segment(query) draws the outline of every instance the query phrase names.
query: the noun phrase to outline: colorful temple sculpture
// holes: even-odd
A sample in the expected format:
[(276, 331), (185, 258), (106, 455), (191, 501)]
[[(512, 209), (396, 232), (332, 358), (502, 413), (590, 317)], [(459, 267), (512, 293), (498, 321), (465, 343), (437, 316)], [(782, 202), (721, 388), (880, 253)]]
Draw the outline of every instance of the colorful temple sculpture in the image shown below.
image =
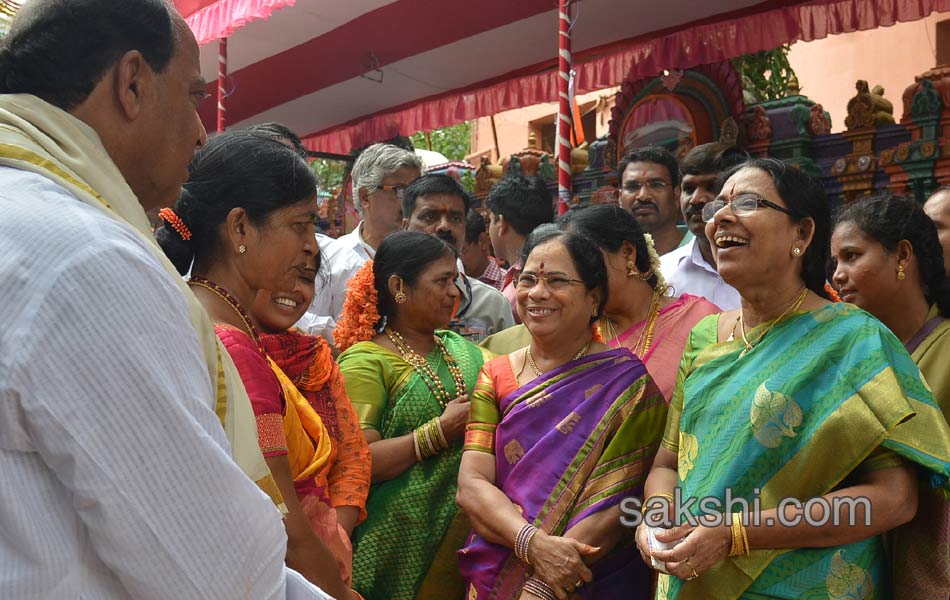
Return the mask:
[[(769, 156), (786, 160), (819, 178), (833, 206), (885, 188), (923, 201), (937, 186), (950, 184), (950, 66), (941, 66), (922, 74), (902, 93), (902, 112), (896, 122), (895, 109), (882, 88), (861, 80), (855, 82), (856, 94), (848, 103), (844, 131), (832, 134), (830, 117), (821, 105), (801, 94), (794, 77), (784, 98), (749, 103), (750, 95), (743, 92), (741, 80), (731, 62), (727, 61), (682, 71), (669, 71), (658, 77), (623, 82), (617, 95), (608, 135), (572, 153), (573, 204), (612, 202), (617, 198), (616, 164), (632, 148), (655, 144), (664, 146), (680, 158), (696, 145), (716, 141), (738, 145), (754, 156)], [(553, 171), (544, 171), (553, 159), (530, 145), (495, 165), (484, 159), (475, 174), (475, 197), (484, 200), (492, 184), (503, 175), (512, 162), (520, 162), (520, 171), (527, 175), (538, 174), (548, 180), (552, 193), (556, 190)]]

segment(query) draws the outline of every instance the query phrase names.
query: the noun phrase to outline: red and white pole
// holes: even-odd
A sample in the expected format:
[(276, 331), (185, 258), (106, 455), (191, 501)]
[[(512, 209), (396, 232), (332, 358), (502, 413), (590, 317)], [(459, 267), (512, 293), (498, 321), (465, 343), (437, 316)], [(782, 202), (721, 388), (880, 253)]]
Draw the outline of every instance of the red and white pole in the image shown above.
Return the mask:
[(227, 38), (221, 38), (219, 41), (219, 53), (218, 62), (219, 68), (218, 73), (217, 108), (217, 131), (220, 132), (224, 131), (226, 122), (225, 93), (227, 73)]
[(570, 74), (572, 67), (571, 42), (571, 0), (559, 0), (559, 56), (558, 87), (559, 105), (557, 126), (558, 176), (558, 213), (562, 214), (568, 210), (570, 206), (572, 181), (571, 168), (571, 145), (570, 141), (573, 113), (569, 92)]

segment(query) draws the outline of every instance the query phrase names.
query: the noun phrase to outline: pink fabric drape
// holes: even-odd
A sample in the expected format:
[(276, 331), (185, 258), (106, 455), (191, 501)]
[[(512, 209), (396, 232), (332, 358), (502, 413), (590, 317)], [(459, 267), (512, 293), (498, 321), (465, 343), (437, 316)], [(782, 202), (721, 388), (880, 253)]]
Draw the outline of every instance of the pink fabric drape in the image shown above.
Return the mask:
[[(267, 19), (276, 10), (294, 5), (296, 0), (175, 0), (175, 5), (185, 18), (200, 45), (228, 36), (249, 22), (258, 19)], [(278, 31), (273, 35), (279, 35)]]
[[(576, 93), (580, 94), (620, 84), (624, 80), (658, 75), (664, 69), (683, 69), (733, 58), (748, 53), (773, 48), (786, 43), (819, 39), (829, 35), (870, 29), (923, 18), (932, 13), (950, 10), (950, 0), (814, 0), (806, 3), (770, 2), (760, 12), (724, 18), (716, 17), (700, 23), (659, 32), (575, 54)], [(350, 149), (398, 135), (409, 135), (421, 130), (430, 130), (520, 107), (557, 100), (557, 81), (556, 57), (548, 62), (462, 89), (418, 100), (306, 136), (303, 143), (311, 150), (346, 154)]]

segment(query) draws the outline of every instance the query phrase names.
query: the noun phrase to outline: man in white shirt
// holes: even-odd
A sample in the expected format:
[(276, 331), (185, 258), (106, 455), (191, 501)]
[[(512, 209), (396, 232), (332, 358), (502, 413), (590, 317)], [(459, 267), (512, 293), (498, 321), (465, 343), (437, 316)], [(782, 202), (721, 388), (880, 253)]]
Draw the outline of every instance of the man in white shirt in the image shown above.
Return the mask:
[[(465, 238), (465, 225), (471, 199), (458, 182), (450, 176), (441, 174), (428, 174), (414, 181), (407, 189), (403, 204), (406, 229), (423, 232), (440, 238), (459, 250)], [(477, 343), (489, 335), (496, 333), (514, 325), (513, 315), (508, 302), (503, 294), (491, 286), (460, 272), (456, 283), (462, 295), (450, 325), (451, 329)]]
[(683, 159), (679, 166), (681, 178), (680, 208), (693, 239), (661, 257), (661, 271), (665, 279), (673, 288), (675, 295), (688, 294), (705, 298), (723, 310), (740, 308), (740, 297), (737, 291), (722, 279), (716, 269), (701, 214), (704, 205), (715, 198), (719, 192), (719, 177), (727, 169), (746, 160), (747, 155), (734, 147), (715, 142), (694, 147)]
[(669, 151), (659, 146), (649, 146), (634, 149), (619, 162), (617, 173), (620, 184), (619, 204), (634, 216), (644, 232), (652, 235), (657, 253), (661, 256), (686, 244), (692, 236), (689, 232), (684, 233), (677, 225), (680, 213), (678, 202), (679, 190), (679, 171), (676, 159)]
[(218, 349), (208, 320), (151, 237), (144, 209), (169, 204), (178, 194), (195, 148), (206, 140), (195, 106), (205, 95), (195, 40), (184, 21), (163, 0), (34, 0), (23, 7), (0, 51), (0, 262), (0, 415), (0, 593), (5, 599), (328, 598), (283, 565), (287, 540), (277, 507), (235, 463), (217, 410), (224, 410), (234, 389), (224, 389), (234, 365), (208, 355)]
[(403, 228), (402, 200), (407, 186), (421, 175), (423, 164), (416, 154), (393, 145), (379, 143), (366, 148), (355, 161), (351, 174), (354, 204), (363, 218), (353, 231), (334, 240), (326, 236), (317, 236), (323, 258), (316, 293), (309, 309), (296, 325), (309, 333), (322, 336), (332, 343), (332, 332), (341, 313), (349, 281), (364, 263), (374, 257), (376, 248), (387, 235)]
[(402, 201), (407, 186), (422, 174), (423, 164), (420, 158), (414, 153), (390, 144), (379, 143), (366, 148), (358, 157), (351, 172), (353, 201), (362, 219), (351, 233), (342, 236), (334, 243), (352, 248), (364, 261), (373, 258), (376, 249), (383, 239), (391, 233), (402, 229)]

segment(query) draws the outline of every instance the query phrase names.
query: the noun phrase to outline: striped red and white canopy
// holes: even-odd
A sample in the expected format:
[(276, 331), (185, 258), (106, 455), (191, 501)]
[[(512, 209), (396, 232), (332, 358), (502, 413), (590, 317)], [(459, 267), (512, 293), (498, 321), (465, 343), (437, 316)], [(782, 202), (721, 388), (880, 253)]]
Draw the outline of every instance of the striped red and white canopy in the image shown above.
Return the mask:
[[(217, 92), (219, 38), (227, 37), (226, 123), (236, 126), (278, 120), (301, 134), (310, 150), (339, 153), (392, 136), (437, 128), (506, 110), (557, 99), (558, 0), (202, 0), (174, 0), (201, 43), (202, 69), (212, 92)], [(594, 0), (574, 1), (572, 37), (577, 94), (620, 84), (627, 77), (654, 76), (666, 69), (687, 68), (793, 42), (920, 19), (933, 12), (950, 10), (950, 0)], [(210, 101), (201, 113), (210, 129), (214, 129), (216, 106)]]

